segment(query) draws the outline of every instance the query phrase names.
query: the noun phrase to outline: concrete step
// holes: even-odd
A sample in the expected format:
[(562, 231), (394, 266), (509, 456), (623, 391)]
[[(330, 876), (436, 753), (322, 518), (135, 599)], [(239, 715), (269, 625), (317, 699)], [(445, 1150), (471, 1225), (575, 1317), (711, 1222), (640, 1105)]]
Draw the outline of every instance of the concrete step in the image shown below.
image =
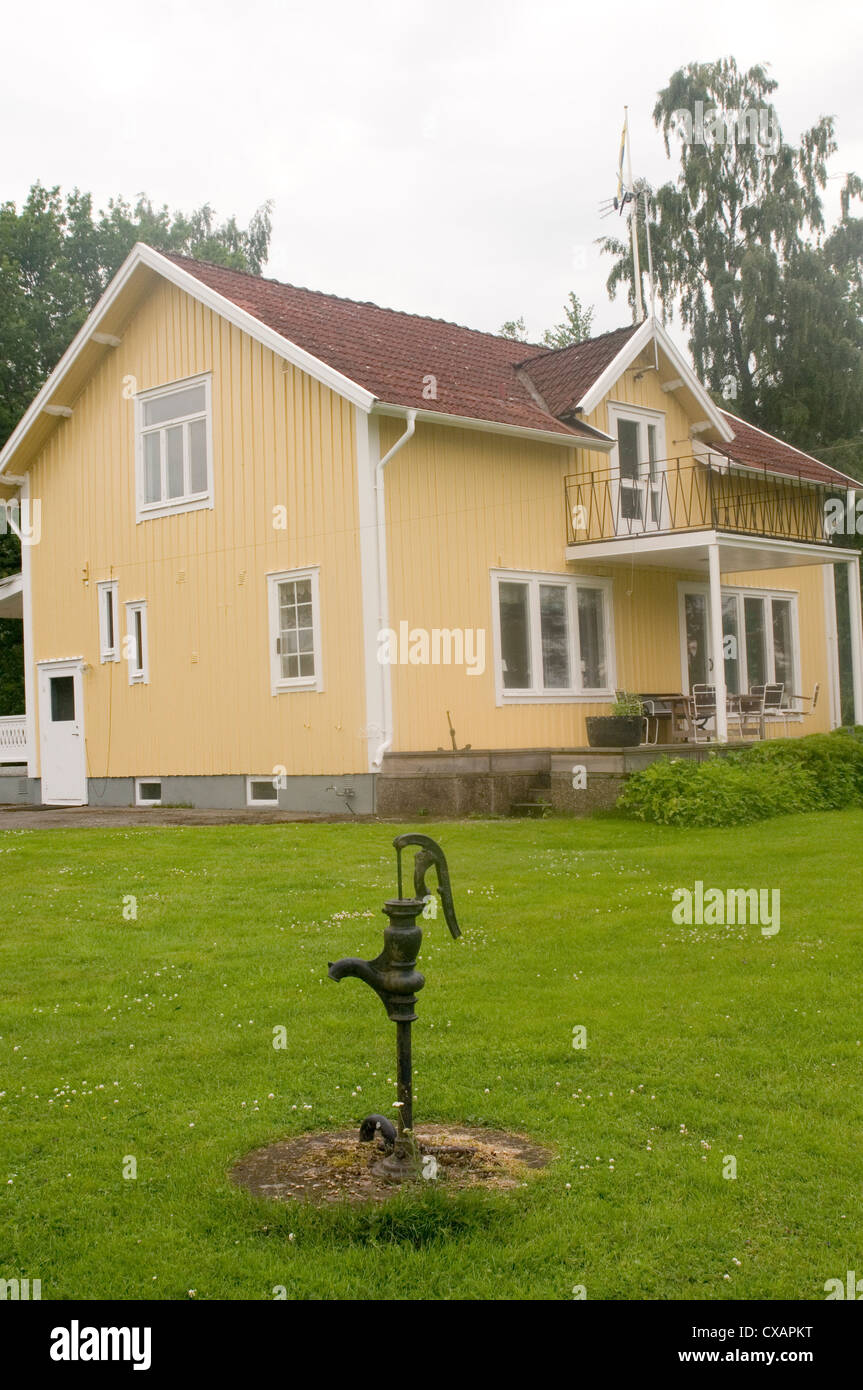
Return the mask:
[(553, 809), (549, 801), (530, 800), (526, 802), (516, 802), (511, 804), (509, 813), (511, 817), (542, 818)]

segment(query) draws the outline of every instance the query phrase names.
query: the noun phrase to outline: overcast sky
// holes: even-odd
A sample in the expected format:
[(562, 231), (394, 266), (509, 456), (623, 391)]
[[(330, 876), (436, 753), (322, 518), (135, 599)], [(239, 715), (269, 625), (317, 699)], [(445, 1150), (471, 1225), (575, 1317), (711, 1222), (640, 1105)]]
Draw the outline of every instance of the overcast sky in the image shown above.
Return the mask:
[[(629, 103), (634, 173), (659, 184), (674, 172), (650, 117), (656, 92), (680, 64), (733, 54), (741, 66), (766, 61), (780, 84), (776, 99), (786, 138), (793, 140), (822, 114), (836, 115), (840, 149), (830, 173), (863, 168), (863, 107), (860, 72), (863, 6), (831, 0), (788, 2), (647, 0), (583, 4), (565, 0), (436, 0), (420, 3), (243, 0), (45, 3), (4, 6), (0, 198), (20, 203), (33, 181), (92, 191), (98, 204), (140, 192), (186, 211), (208, 199), (221, 217), (234, 212), (243, 225), (263, 199), (274, 199), (274, 232), (267, 274), (290, 282), (496, 331), (504, 319), (523, 314), (533, 337), (558, 320), (569, 288), (596, 307), (595, 332), (629, 321), (625, 302), (610, 303), (604, 287), (609, 265), (593, 241), (619, 223), (599, 220), (599, 203), (614, 193), (623, 105)], [(835, 210), (841, 179), (833, 177), (829, 205)]]

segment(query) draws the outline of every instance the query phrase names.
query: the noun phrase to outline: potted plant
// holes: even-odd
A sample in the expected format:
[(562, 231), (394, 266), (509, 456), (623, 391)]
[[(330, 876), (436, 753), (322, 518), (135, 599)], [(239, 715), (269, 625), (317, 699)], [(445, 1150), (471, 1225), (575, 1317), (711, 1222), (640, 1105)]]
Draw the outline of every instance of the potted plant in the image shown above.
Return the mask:
[(632, 692), (619, 692), (609, 714), (602, 716), (589, 716), (586, 720), (589, 747), (611, 748), (626, 747), (635, 747), (640, 744), (643, 720), (642, 703), (638, 695)]

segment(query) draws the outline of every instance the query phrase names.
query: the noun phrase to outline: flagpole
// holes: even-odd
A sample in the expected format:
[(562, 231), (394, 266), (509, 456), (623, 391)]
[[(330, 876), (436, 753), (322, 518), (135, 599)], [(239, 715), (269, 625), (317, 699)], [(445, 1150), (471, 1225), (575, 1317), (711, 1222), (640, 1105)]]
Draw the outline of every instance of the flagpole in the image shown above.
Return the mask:
[(636, 310), (636, 323), (640, 323), (644, 317), (641, 287), (640, 264), (638, 243), (637, 216), (638, 199), (635, 194), (632, 175), (631, 148), (628, 125), (628, 106), (625, 106), (625, 122), (624, 126), (626, 150), (627, 174), (627, 187), (631, 197), (630, 212), (629, 216), (632, 247), (635, 304)]

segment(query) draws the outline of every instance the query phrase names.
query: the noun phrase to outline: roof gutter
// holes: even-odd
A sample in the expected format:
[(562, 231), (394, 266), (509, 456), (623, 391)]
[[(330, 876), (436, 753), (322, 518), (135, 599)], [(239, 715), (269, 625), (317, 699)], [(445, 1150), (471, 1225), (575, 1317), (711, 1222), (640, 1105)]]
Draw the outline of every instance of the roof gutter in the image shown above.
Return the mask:
[[(616, 446), (616, 440), (596, 429), (594, 434), (580, 434), (570, 431), (549, 431), (523, 426), (517, 426), (480, 418), (455, 415), (444, 412), (418, 409), (413, 412), (419, 422), (482, 431), (560, 445), (570, 448), (580, 448), (598, 452), (609, 452)], [(406, 407), (377, 401), (372, 408), (372, 414), (404, 419)], [(586, 426), (587, 429), (594, 430), (594, 426)]]
[[(388, 623), (387, 563), (385, 501), (383, 475), (384, 468), (401, 449), (414, 436), (418, 411), (409, 408), (405, 414), (406, 428), (389, 450), (376, 464), (375, 475), (375, 489), (377, 538), (379, 617), (379, 631), (386, 630)], [(384, 753), (392, 746), (393, 736), (392, 695), (390, 676), (384, 664), (380, 663), (382, 687), (383, 737), (372, 759), (372, 770), (381, 771)]]

